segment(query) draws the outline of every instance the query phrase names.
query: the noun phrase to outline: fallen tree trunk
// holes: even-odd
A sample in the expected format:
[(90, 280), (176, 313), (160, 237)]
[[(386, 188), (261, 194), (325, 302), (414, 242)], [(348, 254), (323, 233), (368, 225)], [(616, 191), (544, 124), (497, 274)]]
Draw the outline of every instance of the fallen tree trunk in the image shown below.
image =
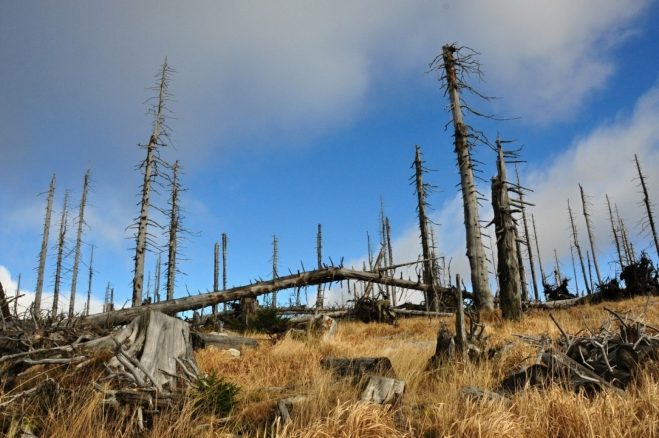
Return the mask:
[(233, 348), (242, 351), (243, 348), (256, 348), (259, 344), (259, 340), (250, 338), (231, 336), (226, 336), (202, 333), (194, 333), (194, 335), (199, 337), (201, 344), (197, 347), (204, 348), (212, 346), (219, 349), (228, 349)]
[(453, 316), (454, 313), (443, 312), (423, 311), (416, 310), (398, 309), (394, 308), (390, 310), (394, 312), (394, 313), (403, 315), (422, 316), (438, 316), (436, 317), (445, 316)]
[(545, 309), (550, 309), (565, 308), (587, 303), (594, 298), (599, 296), (599, 294), (593, 294), (582, 297), (564, 300), (549, 301), (536, 303), (525, 303), (524, 307), (530, 308)]
[[(236, 300), (243, 298), (250, 298), (284, 289), (348, 280), (362, 281), (388, 285), (425, 292), (433, 287), (423, 283), (383, 276), (377, 273), (358, 271), (337, 267), (328, 267), (328, 268), (291, 275), (246, 286), (237, 287), (224, 291), (216, 291), (200, 295), (181, 298), (147, 305), (139, 306), (76, 318), (69, 318), (62, 321), (59, 325), (70, 325), (82, 323), (104, 326), (112, 326), (127, 323), (144, 311), (149, 310), (157, 311), (171, 315), (185, 311), (195, 310), (224, 302)], [(434, 286), (439, 293), (450, 293), (451, 289)], [(465, 298), (472, 298), (471, 294), (464, 293)]]

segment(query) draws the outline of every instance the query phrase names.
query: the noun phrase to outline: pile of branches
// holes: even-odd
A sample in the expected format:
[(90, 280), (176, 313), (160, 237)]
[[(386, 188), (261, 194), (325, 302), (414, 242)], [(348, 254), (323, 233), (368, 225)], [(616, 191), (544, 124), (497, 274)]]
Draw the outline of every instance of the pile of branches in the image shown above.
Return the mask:
[(367, 296), (362, 296), (355, 301), (354, 308), (351, 313), (355, 318), (360, 320), (365, 323), (375, 322), (386, 323), (395, 323), (396, 319), (396, 315), (391, 308), (390, 303), (388, 299), (377, 300)]
[(571, 390), (593, 396), (606, 389), (622, 394), (627, 387), (634, 381), (647, 362), (659, 358), (659, 329), (646, 324), (642, 319), (648, 305), (638, 316), (634, 316), (630, 311), (623, 315), (611, 309), (604, 307), (610, 316), (597, 331), (587, 326), (584, 319), (585, 328), (575, 335), (568, 335), (552, 315), (549, 315), (561, 332), (561, 338), (554, 340), (545, 335), (541, 336), (515, 335), (522, 341), (538, 348), (535, 363), (521, 367), (507, 377), (491, 392), (483, 391), (470, 387), (465, 389), (464, 393), (471, 396), (483, 397), (510, 402), (507, 396), (530, 387), (546, 387), (553, 383), (557, 383)]

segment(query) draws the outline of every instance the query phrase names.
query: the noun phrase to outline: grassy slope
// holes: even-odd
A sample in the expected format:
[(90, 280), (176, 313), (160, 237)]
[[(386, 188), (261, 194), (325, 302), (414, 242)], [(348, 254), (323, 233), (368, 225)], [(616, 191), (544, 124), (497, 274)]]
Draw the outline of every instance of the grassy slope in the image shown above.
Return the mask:
[[(616, 436), (643, 437), (659, 436), (659, 365), (652, 364), (643, 373), (637, 385), (629, 389), (623, 398), (607, 392), (591, 400), (556, 387), (543, 391), (527, 390), (514, 397), (514, 403), (508, 407), (495, 403), (469, 401), (460, 395), (461, 388), (470, 385), (486, 389), (494, 387), (508, 371), (537, 353), (534, 349), (518, 342), (499, 362), (487, 362), (456, 367), (451, 364), (436, 372), (426, 373), (423, 368), (434, 350), (434, 340), (440, 320), (417, 318), (400, 321), (398, 327), (352, 322), (340, 323), (335, 339), (324, 344), (287, 338), (274, 345), (245, 351), (241, 358), (234, 358), (221, 351), (209, 349), (196, 353), (202, 371), (215, 371), (241, 387), (240, 402), (229, 423), (195, 413), (188, 403), (180, 412), (159, 415), (146, 436), (216, 437), (242, 433), (249, 436), (311, 437), (326, 436), (355, 437), (439, 436), (526, 437)], [(333, 383), (333, 378), (318, 365), (321, 358), (328, 355), (354, 357), (388, 356), (399, 378), (407, 383), (403, 411), (410, 425), (406, 430), (396, 430), (392, 413), (386, 407), (358, 404), (359, 392), (348, 382)], [(42, 419), (44, 427), (41, 436), (136, 436), (134, 413), (109, 414), (98, 406), (101, 397), (90, 390), (81, 390), (68, 399), (60, 399), (50, 407), (51, 415)], [(554, 339), (559, 338), (559, 332), (544, 311), (532, 311), (519, 323), (503, 322), (494, 314), (485, 320), (489, 346), (499, 346), (514, 338), (513, 333), (538, 335), (546, 332)], [(570, 335), (584, 329), (584, 321), (592, 328), (598, 328), (607, 317), (602, 304), (555, 311), (554, 315)], [(285, 427), (275, 423), (274, 408), (278, 400), (299, 394), (313, 395), (311, 402), (290, 408), (293, 422)], [(646, 303), (644, 299), (607, 304), (621, 313), (631, 309), (638, 315)], [(659, 325), (659, 301), (653, 300), (644, 316), (648, 325)], [(453, 318), (443, 318), (452, 326)]]

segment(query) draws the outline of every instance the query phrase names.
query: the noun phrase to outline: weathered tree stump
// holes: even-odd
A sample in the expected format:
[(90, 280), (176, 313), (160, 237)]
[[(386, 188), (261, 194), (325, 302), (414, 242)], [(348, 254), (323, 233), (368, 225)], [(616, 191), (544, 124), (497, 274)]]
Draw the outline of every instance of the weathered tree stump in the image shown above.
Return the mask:
[(378, 404), (387, 404), (398, 405), (402, 400), (405, 389), (405, 382), (403, 381), (381, 376), (368, 375), (366, 385), (361, 395), (361, 402), (372, 402)]

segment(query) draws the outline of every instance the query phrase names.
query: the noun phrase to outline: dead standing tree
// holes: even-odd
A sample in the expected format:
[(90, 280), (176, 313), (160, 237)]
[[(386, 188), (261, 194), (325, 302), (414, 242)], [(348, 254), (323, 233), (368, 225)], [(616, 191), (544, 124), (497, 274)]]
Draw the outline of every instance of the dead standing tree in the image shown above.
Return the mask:
[(82, 239), (83, 226), (85, 225), (84, 216), (84, 211), (87, 200), (87, 196), (89, 189), (90, 169), (88, 168), (84, 178), (83, 189), (79, 209), (78, 217), (77, 219), (78, 225), (75, 250), (74, 255), (74, 261), (72, 273), (69, 309), (69, 318), (73, 316), (75, 304), (75, 297), (77, 286), (77, 279)]
[(158, 91), (157, 102), (147, 113), (154, 115), (153, 130), (148, 145), (139, 147), (147, 148), (147, 157), (137, 168), (144, 168), (144, 181), (142, 185), (141, 211), (137, 223), (128, 228), (137, 228), (135, 254), (134, 259), (135, 263), (133, 283), (132, 306), (141, 306), (143, 290), (145, 258), (149, 234), (147, 229), (149, 224), (158, 226), (159, 225), (148, 217), (152, 184), (158, 173), (158, 164), (165, 164), (160, 160), (158, 148), (165, 145), (161, 137), (168, 137), (168, 131), (166, 123), (166, 103), (169, 99), (168, 86), (168, 79), (173, 71), (167, 63), (166, 57), (160, 72), (158, 85), (152, 89)]
[(571, 227), (572, 231), (574, 248), (576, 248), (581, 267), (584, 280), (586, 287), (587, 294), (590, 295), (591, 291), (590, 287), (588, 283), (588, 278), (586, 274), (586, 271), (581, 250), (578, 239), (578, 232), (571, 209), (570, 204), (568, 198), (568, 210)]
[(41, 303), (43, 287), (45, 264), (47, 256), (47, 252), (49, 235), (52, 210), (52, 206), (55, 188), (56, 174), (54, 174), (51, 181), (47, 204), (41, 250), (39, 256), (39, 264), (38, 269), (36, 291), (35, 289), (34, 313), (35, 317), (39, 317), (41, 309)]
[(526, 245), (533, 284), (534, 296), (536, 302), (540, 301), (539, 293), (535, 270), (533, 253), (533, 249), (531, 243), (531, 237), (529, 230), (526, 212), (526, 206), (524, 202), (524, 196), (520, 181), (519, 172), (516, 164), (515, 168), (517, 180), (517, 189), (520, 189), (517, 193), (519, 197), (521, 211), (524, 230), (524, 235), (525, 245)]
[(650, 202), (645, 181), (645, 177), (641, 170), (640, 163), (636, 154), (634, 155), (639, 177), (643, 193), (643, 201), (642, 201), (646, 208), (646, 218), (647, 223), (643, 228), (649, 227), (652, 234), (658, 257), (659, 255), (659, 240), (658, 240), (654, 222), (652, 209), (653, 205)]
[(66, 240), (65, 241), (68, 222), (68, 214), (67, 210), (68, 196), (68, 190), (66, 190), (64, 195), (63, 208), (60, 221), (60, 228), (57, 247), (57, 257), (55, 279), (53, 295), (52, 311), (51, 313), (53, 320), (57, 317), (59, 298), (59, 291), (61, 282), (63, 258)]
[(512, 215), (514, 211), (511, 207), (511, 203), (508, 193), (508, 184), (506, 178), (505, 160), (504, 156), (508, 153), (501, 148), (502, 141), (497, 138), (497, 165), (498, 175), (492, 178), (492, 201), (494, 216), (493, 221), (497, 238), (498, 269), (500, 293), (500, 300), (503, 318), (514, 320), (522, 320), (522, 311), (520, 289), (520, 281), (517, 237), (515, 221)]
[(610, 201), (608, 194), (606, 196), (607, 204), (610, 216), (610, 219), (614, 241), (616, 248), (621, 270), (625, 267), (623, 260), (620, 243), (614, 221)]
[(593, 263), (595, 267), (596, 272), (599, 286), (603, 283), (598, 264), (597, 260), (595, 243), (594, 238), (592, 231), (593, 226), (590, 218), (590, 214), (588, 210), (589, 202), (587, 195), (584, 192), (583, 187), (579, 184), (581, 195), (583, 210), (583, 214), (585, 218), (587, 230), (589, 238), (593, 259)]
[[(273, 237), (273, 246), (272, 269), (272, 275), (274, 281), (278, 278), (278, 240), (275, 234)], [(272, 291), (272, 299), (271, 306), (276, 309), (277, 305), (277, 291)]]
[(454, 45), (444, 45), (442, 54), (437, 56), (430, 64), (430, 71), (437, 71), (441, 74), (439, 80), (449, 97), (452, 114), (452, 121), (454, 128), (455, 149), (461, 180), (461, 187), (464, 206), (464, 215), (465, 219), (467, 256), (469, 260), (471, 272), (471, 280), (474, 294), (475, 304), (480, 308), (489, 311), (493, 310), (493, 298), (489, 283), (487, 264), (487, 259), (482, 241), (478, 207), (478, 193), (475, 186), (470, 148), (480, 138), (463, 121), (463, 108), (475, 115), (483, 116), (463, 103), (460, 97), (460, 90), (466, 90), (485, 99), (487, 98), (465, 83), (464, 77), (472, 75), (481, 76), (480, 64), (475, 58), (477, 53), (465, 48), (459, 48)]
[[(318, 224), (317, 239), (317, 257), (318, 269), (322, 269), (322, 227), (320, 223)], [(323, 304), (324, 300), (323, 293), (323, 285), (319, 283), (318, 286), (317, 292), (316, 309), (319, 311), (323, 309)], [(370, 249), (370, 243), (369, 246)]]

